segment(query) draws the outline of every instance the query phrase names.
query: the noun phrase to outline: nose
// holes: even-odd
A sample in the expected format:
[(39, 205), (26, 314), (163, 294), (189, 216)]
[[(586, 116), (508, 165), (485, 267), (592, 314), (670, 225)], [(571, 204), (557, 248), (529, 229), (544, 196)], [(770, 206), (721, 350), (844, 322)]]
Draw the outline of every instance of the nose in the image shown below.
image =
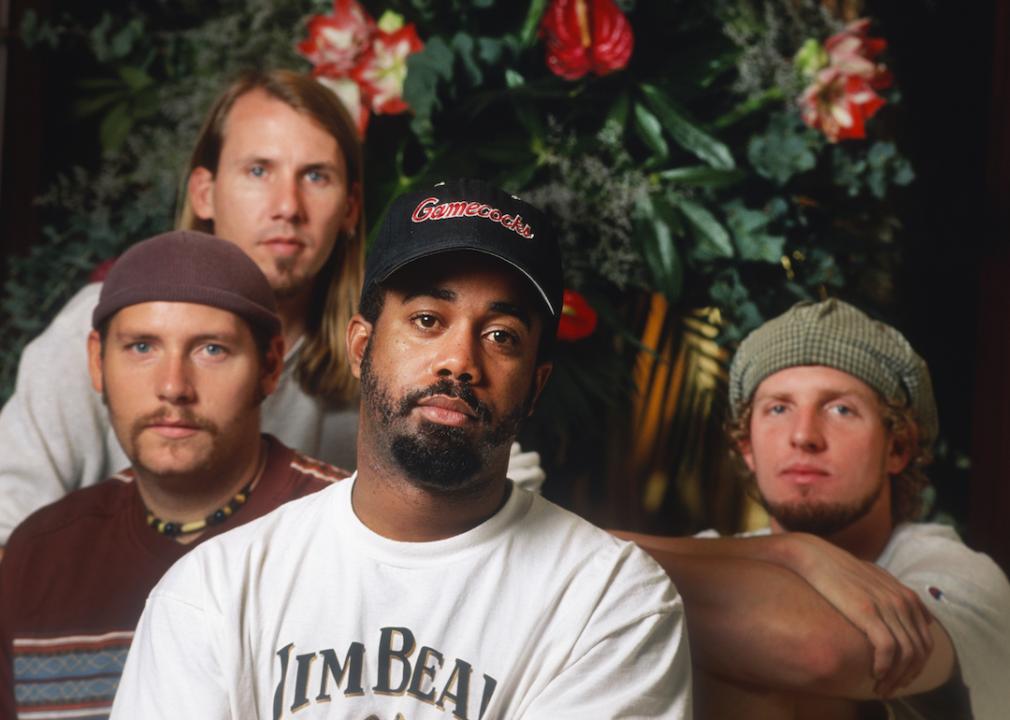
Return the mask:
[(479, 344), (480, 340), (468, 326), (458, 326), (444, 333), (437, 355), (432, 366), (432, 370), (439, 378), (452, 379), (462, 383), (477, 384), (481, 381), (482, 375), (480, 364), (480, 351)]
[(190, 374), (190, 369), (186, 357), (178, 353), (167, 354), (163, 361), (158, 381), (157, 393), (160, 400), (173, 404), (189, 404), (195, 399), (195, 389)]
[(271, 208), (273, 218), (293, 223), (303, 220), (304, 211), (298, 178), (291, 176), (278, 176), (272, 189)]
[(791, 444), (796, 448), (809, 452), (819, 452), (825, 448), (825, 440), (818, 413), (816, 408), (800, 408), (796, 413), (791, 435)]

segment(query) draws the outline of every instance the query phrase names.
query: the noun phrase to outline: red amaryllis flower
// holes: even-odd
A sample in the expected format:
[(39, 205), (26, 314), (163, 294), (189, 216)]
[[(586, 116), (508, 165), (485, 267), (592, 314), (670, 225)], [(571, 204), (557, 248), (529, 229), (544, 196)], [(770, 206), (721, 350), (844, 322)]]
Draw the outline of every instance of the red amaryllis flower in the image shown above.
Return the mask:
[(869, 37), (868, 32), (870, 20), (864, 18), (853, 22), (842, 31), (830, 37), (825, 41), (824, 48), (827, 53), (830, 66), (836, 68), (846, 75), (856, 75), (865, 79), (875, 89), (882, 89), (890, 86), (892, 79), (891, 72), (882, 64), (875, 62), (875, 58), (886, 49), (886, 39)]
[(597, 324), (597, 313), (588, 303), (583, 296), (574, 291), (566, 289), (563, 294), (563, 306), (559, 322), (557, 335), (558, 339), (566, 341), (574, 341), (587, 337), (593, 333)]
[(393, 32), (385, 32), (380, 29), (369, 48), (352, 71), (351, 75), (358, 83), (363, 93), (369, 100), (371, 107), (378, 114), (394, 114), (406, 111), (408, 107), (402, 98), (403, 85), (407, 72), (406, 58), (411, 54), (419, 51), (423, 48), (423, 44), (418, 36), (414, 25), (410, 23)]
[(819, 72), (813, 84), (806, 89), (800, 99), (803, 120), (809, 126), (822, 131), (831, 143), (846, 139), (860, 139), (866, 137), (865, 124), (885, 103), (867, 80), (857, 75), (846, 75), (837, 69), (830, 67)]
[(345, 74), (355, 65), (358, 57), (366, 49), (375, 30), (375, 22), (356, 0), (335, 0), (333, 13), (329, 15), (315, 15), (310, 19), (308, 29), (309, 37), (297, 45), (298, 52), (311, 62), (323, 75), (338, 76)]
[(364, 137), (370, 117), (370, 109), (362, 97), (361, 90), (358, 84), (355, 80), (345, 77), (334, 77), (320, 73), (320, 69), (316, 68), (313, 73), (319, 83), (331, 90), (339, 99), (354, 120), (360, 137)]
[(886, 47), (885, 39), (868, 37), (869, 20), (861, 19), (847, 26), (845, 30), (830, 37), (824, 44), (824, 51), (827, 57), (827, 66), (814, 67), (813, 82), (802, 94), (799, 101), (804, 122), (811, 127), (821, 130), (831, 143), (846, 139), (866, 138), (865, 124), (886, 102), (874, 91), (890, 86), (892, 79), (890, 73), (884, 65), (874, 60)]
[(550, 70), (564, 79), (573, 80), (580, 78), (590, 71), (601, 76), (625, 67), (632, 53), (634, 42), (632, 30), (627, 19), (612, 0), (553, 0), (545, 13), (541, 28), (547, 47), (547, 64)]

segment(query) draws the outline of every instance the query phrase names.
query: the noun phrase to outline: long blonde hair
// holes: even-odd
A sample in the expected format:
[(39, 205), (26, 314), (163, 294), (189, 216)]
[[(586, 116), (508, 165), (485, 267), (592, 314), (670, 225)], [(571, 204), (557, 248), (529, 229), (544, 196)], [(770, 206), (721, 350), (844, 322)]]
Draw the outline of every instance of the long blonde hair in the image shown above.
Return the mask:
[(360, 208), (358, 224), (353, 233), (340, 235), (328, 259), (314, 280), (304, 343), (299, 353), (296, 376), (305, 393), (345, 404), (351, 403), (357, 395), (357, 382), (350, 370), (345, 343), (345, 328), (356, 310), (362, 284), (366, 232), (363, 208), (363, 163), (361, 145), (354, 123), (342, 104), (333, 93), (307, 75), (285, 70), (244, 72), (221, 93), (211, 108), (199, 133), (180, 192), (182, 202), (176, 228), (213, 232), (213, 222), (199, 218), (191, 206), (186, 188), (188, 177), (197, 167), (203, 167), (216, 174), (224, 137), (224, 129), (228, 114), (238, 98), (253, 90), (261, 90), (316, 121), (335, 138), (346, 162), (348, 185)]

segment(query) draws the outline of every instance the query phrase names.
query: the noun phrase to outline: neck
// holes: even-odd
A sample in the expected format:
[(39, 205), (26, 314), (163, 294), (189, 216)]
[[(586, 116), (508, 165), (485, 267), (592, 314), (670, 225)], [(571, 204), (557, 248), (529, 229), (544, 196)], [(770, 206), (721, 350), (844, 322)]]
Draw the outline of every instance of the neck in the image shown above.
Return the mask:
[(436, 493), (417, 486), (391, 458), (373, 450), (375, 446), (363, 424), (359, 430), (357, 478), (353, 491), (352, 504), (355, 513), (364, 525), (377, 534), (393, 540), (409, 542), (425, 542), (445, 539), (467, 532), (493, 516), (507, 500), (511, 486), (507, 479), (508, 445), (502, 458), (495, 458), (474, 489), (465, 493)]
[(285, 352), (289, 351), (306, 330), (306, 320), (310, 305), (312, 293), (310, 288), (294, 295), (277, 298), (278, 308), (278, 315), (281, 321), (282, 329), (285, 345)]
[[(233, 454), (224, 468), (215, 468), (184, 476), (176, 475), (165, 477), (152, 474), (139, 468), (135, 468), (137, 488), (148, 511), (163, 520), (182, 524), (200, 520), (226, 505), (241, 489), (251, 482), (255, 486), (265, 465), (267, 442), (262, 436), (257, 435), (256, 441), (249, 445), (249, 450)], [(177, 541), (187, 543), (199, 537), (203, 533), (192, 533), (176, 537)]]

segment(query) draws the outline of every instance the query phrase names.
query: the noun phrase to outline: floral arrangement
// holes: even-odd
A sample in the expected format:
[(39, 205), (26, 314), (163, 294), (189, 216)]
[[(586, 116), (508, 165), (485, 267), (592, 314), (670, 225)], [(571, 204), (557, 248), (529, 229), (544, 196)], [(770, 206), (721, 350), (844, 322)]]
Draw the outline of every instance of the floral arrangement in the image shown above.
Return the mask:
[(380, 222), (390, 199), (403, 190), (447, 176), (482, 176), (536, 203), (552, 217), (565, 257), (567, 287), (556, 369), (531, 432), (551, 434), (560, 455), (572, 437), (596, 443), (607, 430), (601, 419), (632, 392), (630, 368), (640, 347), (636, 313), (650, 293), (661, 293), (672, 308), (715, 308), (720, 319), (720, 342), (730, 343), (797, 300), (842, 293), (875, 307), (890, 303), (890, 273), (902, 247), (891, 198), (915, 177), (894, 139), (900, 96), (883, 60), (887, 43), (872, 33), (872, 21), (836, 18), (814, 0), (670, 0), (449, 0), (219, 0), (201, 4), (182, 2), (178, 11), (104, 13), (97, 26), (68, 14), (44, 20), (30, 14), (20, 34), (40, 52), (70, 59), (86, 54), (104, 73), (81, 80), (75, 106), (83, 122), (91, 122), (104, 149), (100, 166), (68, 167), (40, 203), (48, 221), (45, 239), (25, 258), (14, 260), (4, 288), (2, 379), (9, 390), (20, 349), (100, 263), (134, 240), (171, 226), (179, 172), (207, 105), (228, 76), (245, 65), (302, 67), (333, 89), (349, 108), (366, 140), (366, 210), (371, 228)]
[(313, 64), (312, 74), (339, 96), (357, 123), (359, 131), (364, 137), (371, 114), (398, 114), (408, 109), (401, 96), (406, 72), (406, 57), (423, 48), (413, 23), (404, 23), (403, 16), (387, 11), (377, 24), (356, 0), (335, 0), (332, 13), (311, 16), (308, 25), (309, 37), (297, 45), (298, 52)]

